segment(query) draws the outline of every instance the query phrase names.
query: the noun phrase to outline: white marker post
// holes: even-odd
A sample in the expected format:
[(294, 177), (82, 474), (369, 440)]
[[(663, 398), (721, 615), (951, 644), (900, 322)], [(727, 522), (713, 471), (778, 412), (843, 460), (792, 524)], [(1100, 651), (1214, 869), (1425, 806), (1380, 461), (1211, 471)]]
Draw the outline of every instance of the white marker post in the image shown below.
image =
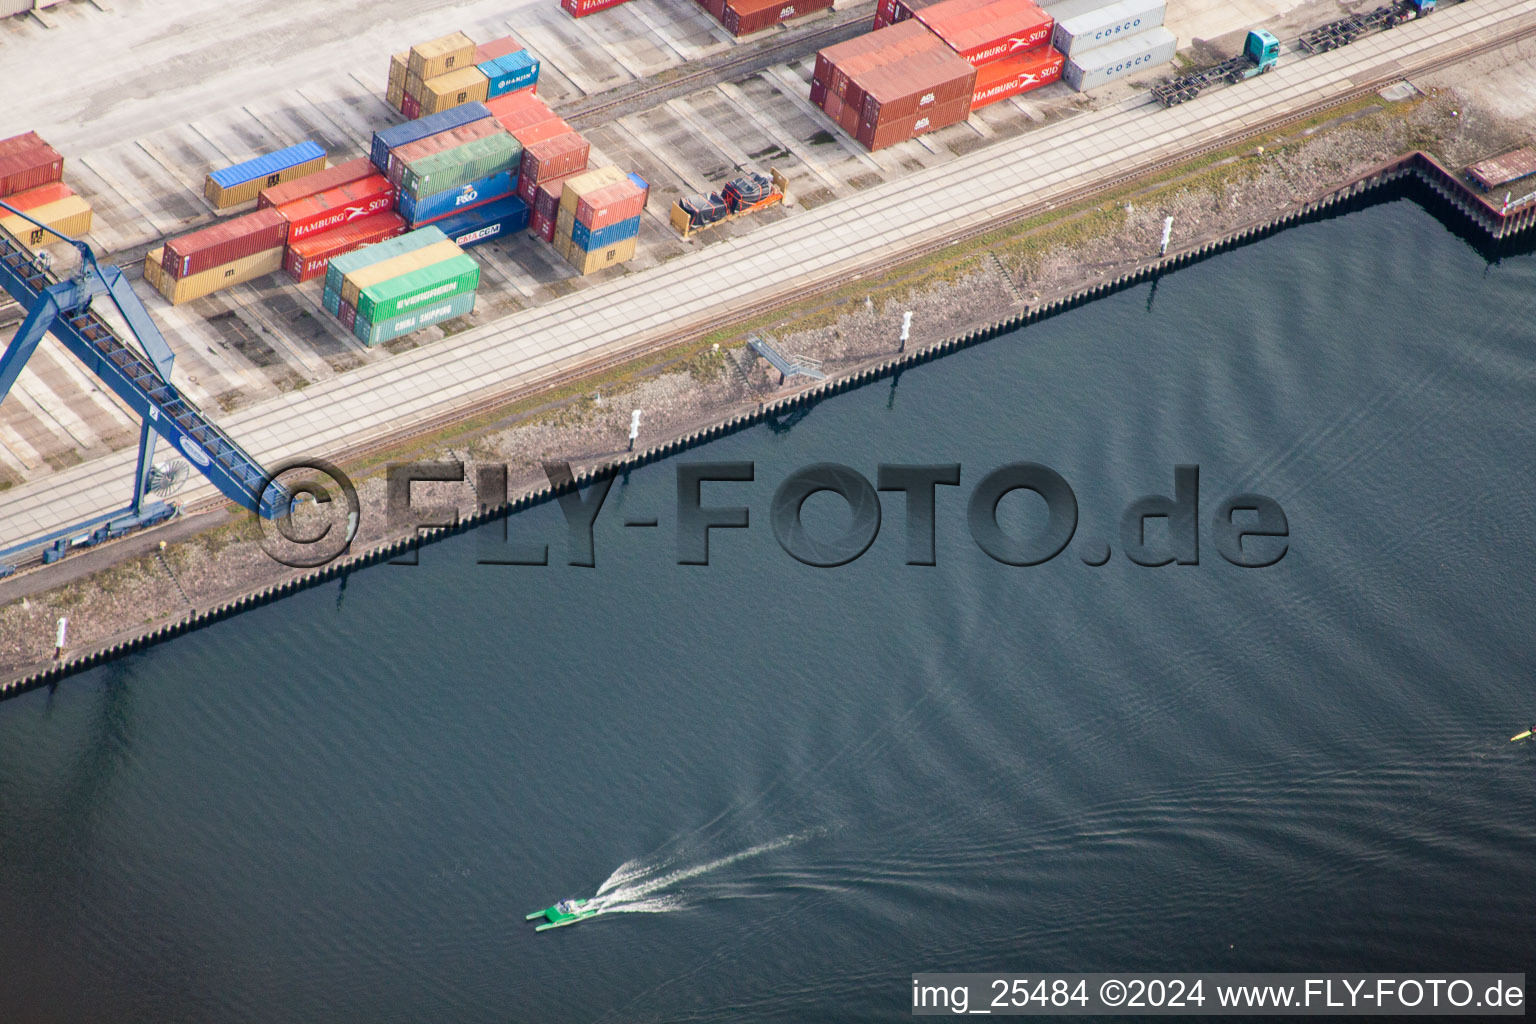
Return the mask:
[(56, 647), (54, 660), (60, 660), (65, 646), (67, 626), (67, 617), (60, 617), (57, 624)]
[(1162, 238), (1160, 248), (1160, 256), (1166, 255), (1167, 250), (1171, 239), (1171, 231), (1174, 221), (1173, 216), (1167, 216), (1165, 220)]
[(903, 351), (910, 335), (910, 329), (913, 315), (911, 311), (906, 311), (904, 314), (902, 327), (900, 337), (900, 350)]
[(641, 420), (642, 410), (637, 409), (632, 411), (632, 419), (630, 427), (628, 442), (628, 451), (632, 452), (638, 435)]

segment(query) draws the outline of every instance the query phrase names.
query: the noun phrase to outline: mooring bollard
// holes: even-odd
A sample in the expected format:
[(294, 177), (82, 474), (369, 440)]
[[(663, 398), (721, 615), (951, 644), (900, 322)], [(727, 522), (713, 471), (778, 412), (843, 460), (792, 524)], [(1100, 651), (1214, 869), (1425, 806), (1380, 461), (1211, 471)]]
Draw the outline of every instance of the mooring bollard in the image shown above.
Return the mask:
[(904, 351), (905, 346), (909, 339), (913, 313), (910, 311), (906, 311), (903, 317), (903, 321), (900, 336), (900, 344), (899, 351)]
[(1173, 216), (1166, 216), (1164, 225), (1160, 248), (1160, 256), (1165, 256), (1171, 239), (1171, 231), (1174, 221)]
[(632, 419), (629, 432), (627, 451), (633, 452), (639, 429), (642, 412), (642, 410), (637, 409), (632, 411)]
[(67, 621), (67, 616), (59, 618), (57, 626), (56, 645), (54, 660), (61, 660), (66, 641)]

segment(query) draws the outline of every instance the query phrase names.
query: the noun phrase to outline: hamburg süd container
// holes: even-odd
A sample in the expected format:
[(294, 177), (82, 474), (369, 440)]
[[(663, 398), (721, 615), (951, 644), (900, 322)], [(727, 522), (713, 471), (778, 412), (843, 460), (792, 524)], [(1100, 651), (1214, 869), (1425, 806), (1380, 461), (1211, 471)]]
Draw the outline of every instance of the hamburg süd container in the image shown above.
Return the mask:
[(591, 149), (587, 140), (574, 130), (564, 134), (525, 145), (519, 172), (518, 193), (525, 202), (532, 203), (539, 183), (550, 178), (562, 177), (585, 170)]
[(257, 199), (257, 209), (277, 207), (357, 181), (370, 177), (378, 172), (367, 158), (360, 157), (261, 191)]
[(286, 241), (290, 244), (313, 235), (319, 234), (394, 207), (396, 191), (383, 175), (375, 175), (275, 208), (290, 223)]
[[(25, 210), (26, 218), (0, 209), (0, 226), (29, 249), (33, 250), (62, 240), (59, 235), (81, 238), (90, 231), (94, 212), (88, 202), (79, 196), (71, 194), (34, 205)], [(46, 228), (37, 226), (33, 221), (41, 222)], [(5, 199), (8, 204), (14, 196)], [(37, 193), (42, 189), (29, 190)]]
[(411, 249), (348, 272), (343, 276), (338, 289), (342, 302), (356, 306), (360, 292), (368, 287), (403, 276), (408, 273), (443, 262), (460, 254), (461, 250), (446, 238), (441, 241), (422, 247)]
[(582, 17), (629, 1), (627, 0), (561, 0), (560, 7), (574, 17)]
[(832, 6), (832, 0), (725, 0), (721, 23), (727, 31), (738, 37), (766, 29), (776, 25)]
[(301, 283), (324, 275), (331, 259), (359, 248), (398, 236), (405, 230), (405, 221), (393, 212), (381, 212), (352, 221), (343, 226), (289, 244), (285, 256), (284, 269), (293, 280)]
[(972, 111), (989, 104), (1060, 80), (1065, 58), (1052, 48), (1041, 48), (999, 60), (978, 68), (971, 104)]
[(473, 312), (476, 299), (475, 291), (455, 295), (441, 302), (432, 303), (429, 307), (378, 323), (373, 323), (360, 319), (354, 319), (351, 328), (355, 337), (370, 348), (396, 339), (406, 334)]
[(423, 226), (455, 213), (515, 194), (518, 176), (512, 171), (502, 171), (457, 188), (433, 194), (419, 201), (411, 196), (402, 193), (398, 198), (400, 214), (413, 226)]
[(373, 135), (370, 150), (370, 159), (380, 171), (387, 174), (389, 166), (388, 160), (390, 150), (447, 130), (492, 116), (483, 103), (467, 103), (462, 106), (377, 131)]
[(325, 169), (326, 153), (317, 143), (307, 141), (227, 167), (210, 172), (204, 182), (204, 197), (217, 209), (224, 209), (256, 199), (260, 191)]
[(463, 32), (456, 32), (431, 41), (413, 46), (409, 52), (407, 64), (408, 71), (423, 81), (473, 64), (475, 45)]
[(275, 247), (281, 249), (287, 240), (288, 222), (277, 209), (269, 208), (222, 221), (167, 242), (164, 248), (164, 268), (171, 277), (185, 277), (259, 253)]
[(1050, 9), (1056, 20), (1051, 40), (1052, 46), (1064, 55), (1074, 56), (1121, 38), (1129, 37), (1145, 30), (1163, 25), (1166, 11), (1166, 0), (1119, 0), (1107, 4), (1100, 0), (1069, 0)]
[(441, 231), (433, 226), (414, 230), (385, 242), (364, 247), (333, 259), (327, 270), (326, 291), (340, 292), (344, 278), (348, 273), (385, 260), (401, 253), (423, 248), (447, 240)]
[(1054, 25), (1053, 17), (1029, 0), (944, 0), (914, 12), (914, 19), (924, 24), (964, 59), (978, 66), (1009, 55), (1048, 45)]
[(1174, 58), (1177, 48), (1177, 37), (1164, 27), (1157, 27), (1087, 51), (1067, 60), (1061, 77), (1076, 91), (1089, 91), (1114, 81), (1166, 63)]
[(461, 252), (458, 256), (404, 274), (361, 290), (358, 295), (357, 310), (359, 319), (377, 322), (420, 310), (427, 304), (461, 293), (475, 291), (479, 283), (480, 265), (471, 257)]
[(473, 65), (425, 80), (419, 97), (421, 114), (430, 114), (457, 107), (469, 102), (481, 102), (487, 98), (488, 82), (486, 75)]
[(285, 249), (279, 246), (251, 254), (229, 262), (217, 265), (192, 275), (176, 278), (164, 271), (162, 253), (160, 273), (152, 273), (149, 263), (162, 250), (155, 250), (146, 256), (145, 277), (173, 306), (209, 295), (216, 291), (274, 273), (282, 269)]
[(521, 162), (522, 146), (510, 133), (500, 132), (461, 146), (434, 154), (407, 164), (401, 178), (400, 191), (419, 201), (437, 193), (456, 190), (465, 185), (505, 170), (515, 173)]
[(468, 248), (495, 238), (509, 235), (525, 229), (529, 225), (530, 211), (528, 206), (520, 197), (510, 196), (445, 218), (435, 224), (452, 242), (462, 248)]
[(475, 121), (395, 148), (390, 151), (386, 175), (393, 184), (400, 185), (407, 164), (412, 162), (503, 131), (493, 117)]
[(536, 87), (541, 63), (524, 49), (480, 65), (479, 68), (488, 80), (488, 97), (495, 97), (526, 88)]

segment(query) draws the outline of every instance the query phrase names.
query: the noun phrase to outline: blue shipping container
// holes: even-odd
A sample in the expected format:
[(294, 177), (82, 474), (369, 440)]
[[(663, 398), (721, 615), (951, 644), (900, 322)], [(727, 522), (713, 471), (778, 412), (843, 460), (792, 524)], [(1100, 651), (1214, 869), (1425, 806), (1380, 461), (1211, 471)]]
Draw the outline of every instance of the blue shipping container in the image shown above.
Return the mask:
[(372, 347), (434, 324), (472, 312), (475, 304), (476, 292), (470, 291), (453, 296), (424, 309), (388, 319), (377, 324), (372, 324), (360, 317), (354, 323), (353, 334), (367, 346)]
[(223, 189), (267, 176), (309, 161), (326, 156), (325, 150), (316, 143), (307, 140), (293, 146), (212, 172), (208, 176)]
[(375, 132), (373, 136), (370, 152), (370, 161), (383, 173), (387, 173), (389, 151), (393, 149), (438, 133), (478, 121), (491, 116), (490, 111), (481, 102), (475, 101), (434, 114)]
[(641, 217), (637, 216), (594, 231), (578, 221), (574, 222), (572, 229), (572, 240), (575, 245), (585, 251), (599, 250), (638, 235)]
[(538, 79), (541, 63), (525, 50), (503, 56), (478, 66), (489, 82), (488, 99), (534, 85)]
[(322, 295), (322, 305), (326, 312), (334, 316), (339, 316), (341, 297), (339, 291), (333, 290), (329, 288), (324, 288)]
[(500, 236), (522, 231), (527, 227), (530, 217), (529, 207), (520, 197), (512, 197), (488, 203), (456, 214), (432, 224), (463, 249)]
[(458, 189), (433, 194), (418, 200), (407, 194), (399, 195), (398, 213), (413, 227), (429, 224), (465, 209), (509, 196), (515, 191), (518, 179), (517, 170), (507, 170), (469, 183)]

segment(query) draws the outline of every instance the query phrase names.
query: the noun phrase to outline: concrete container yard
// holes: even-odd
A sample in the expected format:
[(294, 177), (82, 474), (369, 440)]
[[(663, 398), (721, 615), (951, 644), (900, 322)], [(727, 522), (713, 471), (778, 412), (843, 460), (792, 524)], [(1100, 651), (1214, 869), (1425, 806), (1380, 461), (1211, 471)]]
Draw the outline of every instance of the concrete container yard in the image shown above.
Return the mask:
[[(869, 28), (873, 3), (825, 13), (738, 42), (692, 3), (636, 0), (575, 20), (552, 3), (505, 8), (484, 2), (371, 20), (363, 33), (283, 24), (283, 13), (252, 4), (177, 43), (158, 39), (153, 27), (171, 16), (148, 4), (125, 4), (107, 13), (83, 2), (52, 9), (50, 29), (27, 16), (0, 24), (0, 45), (48, 58), (100, 49), (70, 88), (6, 98), (28, 118), (2, 134), (36, 129), (66, 158), (65, 179), (97, 212), (89, 239), (105, 259), (127, 266), (164, 242), (215, 221), (202, 189), (209, 172), (313, 139), (336, 165), (365, 155), (372, 131), (401, 120), (385, 101), (390, 56), (408, 42), (458, 28), (477, 41), (511, 33), (543, 62), (538, 92), (590, 142), (589, 167), (614, 166), (639, 174), (651, 187), (632, 261), (586, 279), (549, 244), (523, 231), (470, 251), (480, 270), (476, 310), (446, 345), (438, 328), (370, 348), (322, 310), (322, 282), (272, 274), (174, 308), (136, 281), (177, 355), (176, 384), (211, 414), (244, 429), (256, 454), (317, 450), (461, 396), (463, 389), (426, 370), (471, 358), (500, 368), (476, 381), (503, 385), (581, 352), (542, 341), (543, 307), (594, 352), (655, 330), (648, 315), (632, 315), (624, 304), (645, 297), (666, 309), (694, 299), (699, 273), (677, 278), (677, 259), (702, 270), (728, 272), (794, 238), (820, 239), (825, 255), (796, 263), (800, 272), (828, 267), (933, 228), (917, 217), (849, 246), (827, 221), (890, 208), (918, 181), (955, 215), (968, 209), (955, 184), (982, 165), (1032, 148), (1061, 154), (1074, 145), (1080, 173), (1214, 131), (1234, 118), (1348, 79), (1351, 67), (1454, 42), (1473, 23), (1486, 30), (1536, 15), (1536, 4), (1504, 0), (1447, 7), (1436, 19), (1304, 63), (1165, 116), (1154, 116), (1137, 88), (1118, 83), (1087, 104), (1060, 83), (987, 105), (962, 122), (870, 154), (807, 101), (815, 52), (845, 19)], [(0, 469), (11, 486), (1, 497), (9, 541), (68, 518), (123, 476), (118, 464), (131, 453), (135, 420), (63, 354), (43, 346), (0, 411)], [(787, 176), (793, 201), (684, 242), (668, 224), (668, 211), (678, 196), (712, 190), (741, 169), (772, 167)], [(686, 86), (604, 112), (598, 107), (655, 78), (798, 39), (762, 68), (694, 88)], [(1183, 38), (1217, 36), (1289, 10), (1289, 0), (1272, 0), (1249, 13), (1171, 4), (1166, 24)], [(424, 391), (408, 403), (379, 382), (410, 377)], [(257, 57), (238, 44), (263, 33), (282, 43)], [(1023, 194), (1069, 184), (1053, 173), (1018, 185)], [(591, 330), (570, 330), (572, 316)]]

